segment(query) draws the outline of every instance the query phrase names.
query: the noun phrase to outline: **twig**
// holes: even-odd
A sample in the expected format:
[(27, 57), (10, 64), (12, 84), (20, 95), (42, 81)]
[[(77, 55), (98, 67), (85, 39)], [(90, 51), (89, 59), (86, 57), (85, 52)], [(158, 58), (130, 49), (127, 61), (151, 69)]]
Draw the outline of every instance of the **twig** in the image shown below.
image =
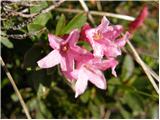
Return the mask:
[(151, 57), (155, 59), (158, 59), (158, 56), (153, 54), (152, 52), (152, 54), (147, 52), (146, 53), (146, 49), (145, 51), (141, 51), (139, 48), (137, 51), (139, 54)]
[(102, 11), (102, 8), (101, 1), (96, 1), (96, 3), (98, 11)]
[[(158, 83), (159, 81), (159, 76), (155, 73), (157, 72), (155, 72), (145, 63), (144, 63), (147, 68), (148, 72), (155, 78), (155, 81), (156, 79)], [(133, 55), (124, 48), (122, 48), (123, 52), (128, 53), (126, 54), (130, 54)], [(134, 59), (137, 61), (135, 57)], [(138, 50), (137, 53), (139, 53)], [(135, 49), (135, 48), (134, 47), (134, 49)]]
[(24, 27), (28, 24), (32, 22), (34, 18), (36, 18), (38, 15), (49, 12), (50, 11), (61, 5), (65, 0), (61, 0), (56, 4), (52, 5), (47, 8), (41, 10), (39, 13), (25, 14), (18, 12), (17, 11), (15, 15), (19, 15), (19, 16), (28, 18), (30, 19), (28, 19), (22, 23), (15, 26), (12, 26), (10, 29), (14, 30), (18, 30)]
[(133, 17), (125, 15), (117, 14), (106, 12), (90, 11), (91, 14), (101, 16), (105, 16), (117, 18), (129, 21), (133, 21), (136, 19)]
[(149, 66), (145, 64), (148, 69), (148, 70), (153, 77), (159, 82), (159, 77)]
[(13, 34), (7, 35), (9, 34), (5, 35), (0, 34), (2, 35), (1, 36), (9, 38), (17, 39), (22, 40), (20, 39), (24, 39), (28, 37), (33, 36), (37, 34), (45, 31), (46, 30), (47, 30), (45, 27), (40, 30), (35, 32), (30, 33), (18, 34)]
[(95, 25), (95, 21), (91, 15), (89, 11), (88, 7), (85, 2), (84, 0), (79, 0), (80, 3), (86, 13), (88, 13), (88, 17), (92, 24)]
[(47, 8), (41, 10), (41, 11), (37, 13), (27, 14), (22, 14), (24, 13), (14, 11), (13, 14), (14, 16), (18, 16), (16, 15), (26, 18), (35, 17), (41, 14), (47, 13), (48, 12), (54, 9), (62, 4), (65, 0), (61, 0), (57, 3), (52, 5)]
[[(90, 13), (91, 15), (102, 16), (112, 17), (125, 20), (129, 21), (133, 21), (136, 19), (133, 17), (129, 16), (120, 14), (116, 14), (107, 12), (95, 11), (90, 11)], [(86, 12), (83, 10), (75, 9), (61, 8), (56, 8), (55, 10), (60, 12), (64, 12), (77, 13)]]
[(103, 120), (104, 119), (109, 119), (111, 114), (111, 110), (107, 110), (105, 113)]
[(17, 95), (17, 97), (18, 97), (23, 109), (24, 109), (24, 111), (28, 119), (31, 119), (31, 117), (27, 107), (18, 89), (11, 75), (4, 62), (1, 56), (0, 57), (1, 64), (5, 71), (7, 76), (11, 83)]
[(144, 62), (142, 60), (133, 46), (130, 42), (131, 41), (127, 41), (127, 43), (131, 49), (134, 55), (136, 60), (141, 66), (149, 79), (151, 83), (155, 90), (156, 90), (157, 94), (159, 94), (159, 90), (157, 85), (151, 75), (149, 71), (148, 73), (148, 69)]

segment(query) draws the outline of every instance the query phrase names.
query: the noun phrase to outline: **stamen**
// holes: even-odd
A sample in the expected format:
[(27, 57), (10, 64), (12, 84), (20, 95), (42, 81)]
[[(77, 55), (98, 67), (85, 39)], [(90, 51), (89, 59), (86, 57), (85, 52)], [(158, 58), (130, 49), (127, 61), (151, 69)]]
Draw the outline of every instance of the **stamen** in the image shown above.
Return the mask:
[(103, 38), (102, 34), (98, 31), (93, 35), (93, 39), (95, 40), (99, 40)]
[(61, 49), (64, 53), (65, 52), (68, 50), (68, 45), (63, 45), (62, 47), (61, 45)]

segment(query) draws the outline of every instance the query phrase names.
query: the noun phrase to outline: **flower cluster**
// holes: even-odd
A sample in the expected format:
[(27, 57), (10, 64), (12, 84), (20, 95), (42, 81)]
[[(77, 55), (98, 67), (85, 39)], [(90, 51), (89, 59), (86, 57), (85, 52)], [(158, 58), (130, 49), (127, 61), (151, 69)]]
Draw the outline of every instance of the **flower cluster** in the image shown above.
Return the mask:
[[(110, 27), (109, 22), (106, 17), (103, 17), (103, 18), (100, 25), (95, 28), (91, 28), (90, 24), (85, 24), (82, 28), (80, 33), (77, 28), (70, 32), (70, 34), (62, 37), (60, 37), (50, 34), (48, 34), (49, 41), (49, 45), (54, 49), (47, 56), (37, 62), (39, 67), (42, 68), (49, 68), (59, 64), (62, 72), (63, 74), (70, 82), (75, 81), (75, 97), (77, 97), (85, 91), (87, 87), (88, 81), (89, 81), (97, 87), (101, 89), (106, 89), (106, 80), (104, 76), (102, 71), (104, 71), (111, 68), (112, 70), (112, 74), (117, 77), (115, 70), (116, 65), (117, 66), (118, 62), (116, 59), (117, 56), (121, 55), (121, 49), (125, 44), (128, 39), (129, 35), (128, 31), (124, 36), (120, 36), (123, 30), (121, 25), (117, 25), (111, 26)], [(78, 40), (82, 39), (85, 41), (89, 43), (93, 50), (93, 52), (89, 51), (84, 48), (77, 45)]]

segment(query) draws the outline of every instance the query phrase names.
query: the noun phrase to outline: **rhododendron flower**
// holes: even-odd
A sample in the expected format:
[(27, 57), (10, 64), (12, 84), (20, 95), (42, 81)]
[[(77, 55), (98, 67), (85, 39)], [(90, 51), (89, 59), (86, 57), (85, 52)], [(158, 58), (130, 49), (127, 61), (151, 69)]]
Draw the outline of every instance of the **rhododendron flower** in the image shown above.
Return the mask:
[(142, 25), (145, 19), (148, 15), (148, 7), (146, 6), (144, 6), (142, 10), (141, 10), (139, 15), (138, 16), (134, 21), (130, 23), (129, 28), (129, 32), (132, 33), (138, 28)]
[(89, 61), (84, 63), (85, 62), (79, 62), (77, 66), (77, 69), (72, 72), (72, 76), (76, 79), (77, 79), (75, 86), (75, 93), (76, 91), (75, 97), (77, 97), (81, 94), (84, 93), (84, 92), (87, 87), (88, 81), (89, 81), (95, 85), (97, 87), (101, 89), (106, 89), (106, 80), (104, 76), (102, 71), (106, 70), (107, 69), (112, 68), (112, 74), (116, 76), (115, 68), (118, 63), (115, 59), (111, 58), (111, 59), (101, 61), (103, 60), (96, 58), (94, 58)]
[[(103, 72), (104, 71), (111, 68), (112, 72), (112, 73), (115, 77), (117, 76), (115, 70), (116, 67), (118, 63), (115, 59), (118, 55), (121, 55), (121, 48), (125, 45), (127, 40), (128, 40), (129, 34), (130, 33), (126, 33), (123, 37), (119, 37), (122, 31), (122, 26), (120, 25), (109, 26), (109, 21), (105, 18), (107, 17), (103, 17), (103, 18), (100, 25), (99, 26), (95, 28), (91, 28), (90, 24), (85, 24), (81, 29), (81, 33), (76, 29), (71, 32), (69, 33), (71, 34), (64, 35), (60, 37), (50, 34), (48, 34), (49, 42), (49, 44), (53, 49), (48, 55), (37, 62), (40, 68), (48, 68), (53, 67), (56, 65), (60, 64), (61, 70), (61, 71), (66, 78), (70, 81), (75, 80), (75, 97), (77, 97), (85, 91), (87, 87), (88, 81), (89, 81), (97, 87), (101, 89), (106, 89), (106, 80), (104, 75)], [(84, 41), (89, 42), (93, 49), (93, 54), (84, 48), (77, 45), (76, 44), (79, 39)], [(107, 56), (104, 59), (103, 56)]]
[[(81, 59), (85, 56), (85, 60), (92, 58), (92, 56), (86, 55), (87, 51), (83, 49), (76, 45), (77, 40), (78, 42), (79, 37), (79, 33), (77, 29), (74, 29), (69, 35), (66, 40), (63, 39), (59, 37), (55, 36), (51, 34), (48, 35), (49, 40), (49, 44), (54, 50), (50, 52), (47, 56), (37, 62), (40, 68), (49, 68), (53, 67), (59, 63), (62, 70), (63, 71), (71, 72), (73, 70), (74, 66), (74, 59)], [(71, 78), (71, 76), (70, 75), (66, 73), (69, 78)], [(80, 57), (82, 58), (79, 58)]]
[[(86, 36), (88, 39), (94, 51), (94, 55), (101, 58), (105, 55), (107, 58), (114, 57), (118, 57), (116, 56), (121, 55), (121, 52), (120, 48), (124, 46), (128, 38), (128, 33), (125, 34), (124, 37), (117, 39), (119, 37), (123, 30), (121, 25), (119, 25), (109, 26), (109, 22), (106, 17), (103, 17), (103, 18), (100, 25), (98, 27), (86, 30)], [(123, 46), (122, 44), (120, 45), (119, 43), (123, 43)]]

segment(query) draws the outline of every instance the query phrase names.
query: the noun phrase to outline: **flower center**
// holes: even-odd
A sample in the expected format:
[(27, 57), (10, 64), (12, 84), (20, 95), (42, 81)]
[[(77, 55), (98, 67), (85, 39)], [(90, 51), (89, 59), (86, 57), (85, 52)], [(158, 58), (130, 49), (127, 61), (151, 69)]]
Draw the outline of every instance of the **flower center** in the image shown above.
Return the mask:
[(66, 44), (62, 46), (61, 45), (61, 49), (64, 53), (65, 52), (68, 50), (68, 45)]
[(103, 38), (102, 34), (98, 31), (93, 35), (93, 39), (96, 40), (101, 40)]

